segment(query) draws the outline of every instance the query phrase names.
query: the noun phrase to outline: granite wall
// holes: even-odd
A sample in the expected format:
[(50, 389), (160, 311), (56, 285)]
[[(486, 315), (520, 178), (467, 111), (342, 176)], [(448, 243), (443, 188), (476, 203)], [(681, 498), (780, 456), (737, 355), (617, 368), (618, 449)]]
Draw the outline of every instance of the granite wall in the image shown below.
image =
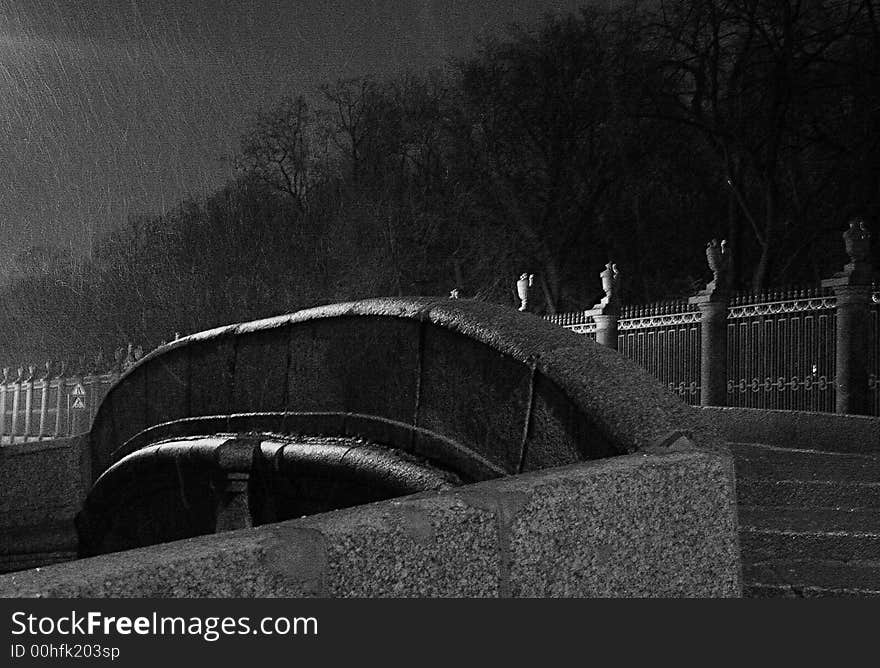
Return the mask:
[(678, 445), (662, 453), (628, 455), (483, 482), (436, 493), (426, 493), (260, 527), (206, 536), (0, 576), (0, 596), (7, 597), (405, 597), (732, 597), (741, 593), (734, 491), (729, 459), (712, 452)]
[(0, 572), (8, 571), (71, 559), (76, 556), (77, 544), (74, 517), (79, 510), (91, 484), (90, 461), (87, 436), (48, 441), (5, 445), (0, 448), (0, 559)]
[(755, 443), (840, 452), (865, 453), (880, 452), (880, 418), (876, 417), (802, 411), (737, 408), (704, 407), (702, 411), (712, 425), (729, 443)]

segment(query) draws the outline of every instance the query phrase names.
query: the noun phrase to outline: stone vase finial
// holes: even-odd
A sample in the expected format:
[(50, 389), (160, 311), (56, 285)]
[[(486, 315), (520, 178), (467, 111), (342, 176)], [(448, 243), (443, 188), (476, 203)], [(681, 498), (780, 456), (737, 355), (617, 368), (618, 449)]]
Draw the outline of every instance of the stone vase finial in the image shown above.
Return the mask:
[(521, 302), (521, 304), (518, 310), (521, 311), (526, 311), (528, 307), (529, 289), (533, 286), (534, 278), (534, 274), (522, 273), (517, 282), (517, 295)]
[(871, 244), (871, 234), (865, 221), (861, 218), (855, 218), (850, 221), (847, 229), (842, 235), (849, 262), (845, 264), (842, 271), (837, 273), (830, 279), (826, 279), (823, 283), (827, 287), (845, 283), (851, 285), (863, 284), (868, 285), (874, 280), (875, 276), (870, 258)]
[(616, 303), (619, 299), (618, 291), (619, 279), (619, 272), (616, 264), (609, 261), (606, 265), (604, 270), (599, 274), (601, 281), (603, 290), (605, 294), (599, 304), (606, 305)]
[(719, 243), (717, 239), (713, 239), (706, 245), (706, 257), (708, 265), (713, 274), (713, 278), (705, 287), (704, 293), (709, 294), (726, 288), (728, 281), (730, 262), (730, 256), (727, 247), (727, 243), (725, 239)]
[(605, 266), (604, 270), (599, 275), (604, 295), (592, 308), (586, 311), (587, 314), (598, 315), (618, 315), (620, 308), (620, 273), (616, 264), (610, 261)]
[(867, 261), (870, 253), (871, 237), (871, 233), (867, 228), (864, 220), (859, 217), (850, 221), (849, 228), (842, 234), (845, 244), (845, 249), (850, 261), (853, 265)]

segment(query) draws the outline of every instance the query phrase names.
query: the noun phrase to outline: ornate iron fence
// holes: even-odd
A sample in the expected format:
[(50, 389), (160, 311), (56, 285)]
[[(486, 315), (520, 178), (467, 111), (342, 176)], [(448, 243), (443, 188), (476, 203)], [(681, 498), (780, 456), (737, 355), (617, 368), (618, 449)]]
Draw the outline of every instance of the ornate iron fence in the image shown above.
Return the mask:
[(758, 295), (742, 294), (732, 296), (728, 310), (727, 383), (727, 406), (775, 409), (791, 409), (834, 412), (835, 406), (835, 297), (814, 288), (790, 290)]
[[(835, 411), (836, 297), (824, 288), (811, 287), (789, 289), (759, 294), (736, 294), (730, 299), (727, 318), (727, 402), (728, 406), (831, 412)], [(685, 301), (622, 307), (618, 324), (618, 351), (642, 366), (688, 403), (700, 404), (700, 311)], [(875, 285), (871, 306), (869, 356), (865, 363), (869, 372), (870, 409), (873, 416), (880, 414), (880, 294)], [(546, 318), (572, 331), (595, 338), (596, 325), (586, 313), (562, 313)]]
[(700, 404), (700, 312), (686, 302), (662, 302), (643, 306), (623, 308), (618, 328), (618, 351), (647, 370), (688, 403)]
[(0, 386), (0, 444), (56, 438), (86, 431), (97, 408), (110, 386), (120, 377), (118, 372), (95, 375), (64, 377), (34, 377), (32, 368), (29, 374), (20, 373), (17, 379), (9, 379), (7, 369)]
[[(688, 403), (700, 404), (700, 333), (699, 328), (700, 312), (684, 301), (668, 301), (653, 304), (623, 307), (618, 326), (618, 351), (647, 370)], [(591, 317), (583, 313), (564, 313), (546, 317), (551, 321), (575, 332), (594, 338), (596, 326)]]
[(39, 370), (33, 365), (19, 366), (16, 373), (4, 367), (0, 376), (0, 444), (36, 441), (82, 433), (88, 430), (97, 408), (112, 384), (144, 355), (143, 349), (130, 344), (125, 348), (118, 348), (114, 354), (114, 362), (108, 363), (101, 354), (89, 363), (82, 357), (71, 372), (66, 363), (55, 364), (48, 362)]

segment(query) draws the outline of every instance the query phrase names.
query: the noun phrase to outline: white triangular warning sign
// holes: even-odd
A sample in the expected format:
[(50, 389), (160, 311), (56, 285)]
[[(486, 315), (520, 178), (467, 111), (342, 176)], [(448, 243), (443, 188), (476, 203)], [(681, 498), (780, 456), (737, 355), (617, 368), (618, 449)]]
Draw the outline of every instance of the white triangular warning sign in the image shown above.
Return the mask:
[(71, 393), (72, 395), (77, 397), (81, 397), (86, 395), (85, 389), (81, 383), (77, 383), (74, 387)]
[(83, 409), (85, 408), (85, 404), (83, 398), (80, 396), (76, 396), (76, 397), (73, 403), (73, 408), (76, 409)]

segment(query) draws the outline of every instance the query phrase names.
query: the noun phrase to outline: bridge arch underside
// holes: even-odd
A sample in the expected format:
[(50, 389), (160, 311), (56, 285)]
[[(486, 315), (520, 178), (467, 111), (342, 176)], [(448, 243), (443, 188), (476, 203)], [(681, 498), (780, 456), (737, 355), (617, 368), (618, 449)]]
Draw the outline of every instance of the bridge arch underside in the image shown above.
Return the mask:
[[(535, 316), (484, 303), (461, 300), (385, 299), (333, 305), (205, 332), (182, 339), (147, 356), (111, 389), (98, 411), (90, 433), (93, 475), (101, 476), (87, 502), (82, 526), (104, 526), (98, 516), (111, 513), (132, 496), (127, 487), (151, 485), (144, 479), (155, 464), (135, 463), (136, 477), (124, 472), (131, 458), (156, 459), (168, 486), (174, 464), (163, 463), (156, 442), (233, 434), (364, 438), (400, 458), (412, 457), (428, 469), (465, 483), (676, 444), (680, 447), (720, 447), (718, 440), (707, 431), (701, 415), (667, 392), (654, 378), (618, 354)], [(188, 527), (215, 531), (218, 501), (210, 457), (201, 459), (191, 487), (204, 495), (203, 518)], [(158, 494), (173, 505), (172, 492)], [(156, 516), (166, 517), (169, 513), (156, 507)], [(335, 500), (318, 508), (339, 507)], [(387, 497), (398, 491), (381, 488)]]
[(460, 484), (459, 478), (405, 452), (368, 443), (360, 438), (302, 437), (249, 433), (171, 438), (140, 449), (118, 461), (96, 481), (82, 511), (78, 514), (79, 554), (83, 557), (233, 529), (255, 526), (425, 491), (440, 491)]

